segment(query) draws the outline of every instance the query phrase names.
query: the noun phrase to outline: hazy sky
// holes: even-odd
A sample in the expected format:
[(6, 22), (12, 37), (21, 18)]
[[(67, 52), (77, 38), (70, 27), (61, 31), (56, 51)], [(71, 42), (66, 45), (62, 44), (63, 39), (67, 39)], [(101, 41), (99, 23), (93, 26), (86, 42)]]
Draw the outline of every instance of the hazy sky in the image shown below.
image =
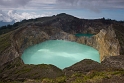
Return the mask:
[(18, 21), (22, 20), (23, 19), (37, 18), (38, 17), (47, 16), (61, 13), (65, 13), (69, 14), (82, 18), (86, 18), (90, 19), (97, 18), (101, 18), (103, 17), (118, 20), (124, 20), (124, 0), (0, 0), (0, 21), (2, 21), (9, 22), (13, 20)]

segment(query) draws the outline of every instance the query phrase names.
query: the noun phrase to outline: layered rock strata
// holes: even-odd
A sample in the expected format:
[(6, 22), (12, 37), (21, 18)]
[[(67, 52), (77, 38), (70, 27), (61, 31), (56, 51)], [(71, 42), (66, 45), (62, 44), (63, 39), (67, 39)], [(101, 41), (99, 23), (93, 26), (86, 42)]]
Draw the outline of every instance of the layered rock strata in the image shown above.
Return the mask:
[(103, 61), (106, 57), (113, 56), (121, 55), (119, 54), (120, 52), (120, 45), (118, 39), (117, 40), (116, 35), (111, 25), (110, 27), (109, 25), (108, 29), (104, 29), (100, 30), (101, 31), (97, 34), (89, 38), (90, 37), (76, 37), (75, 35), (67, 33), (62, 30), (58, 28), (51, 27), (39, 28), (40, 27), (26, 26), (28, 27), (23, 27), (15, 31), (11, 36), (11, 47), (10, 47), (6, 50), (3, 52), (3, 57), (2, 55), (1, 61), (2, 63), (6, 63), (6, 62), (11, 60), (17, 57), (22, 55), (23, 51), (30, 46), (40, 43), (47, 40), (66, 40), (76, 42), (83, 44), (88, 45), (92, 47), (93, 47), (99, 51), (100, 56), (100, 60)]
[(50, 39), (56, 39), (54, 40), (58, 39), (72, 41), (87, 45), (88, 45), (98, 50), (100, 55), (100, 60), (102, 61), (107, 57), (111, 56), (115, 56), (120, 55), (120, 45), (118, 39), (116, 37), (115, 31), (113, 30), (112, 25), (107, 28), (109, 29), (105, 29), (99, 30), (101, 31), (97, 34), (91, 37), (84, 37), (86, 36), (80, 37), (76, 37), (75, 35), (69, 34), (65, 32), (62, 31), (58, 33), (53, 36), (52, 35)]
[(85, 37), (81, 37), (77, 39), (77, 42), (91, 46), (98, 50), (100, 55), (100, 60), (102, 61), (107, 57), (111, 56), (115, 56), (120, 55), (120, 45), (118, 39), (117, 40), (115, 32), (112, 27), (113, 26), (109, 26), (108, 29), (105, 30), (105, 29), (100, 30), (100, 32), (92, 37), (91, 38)]

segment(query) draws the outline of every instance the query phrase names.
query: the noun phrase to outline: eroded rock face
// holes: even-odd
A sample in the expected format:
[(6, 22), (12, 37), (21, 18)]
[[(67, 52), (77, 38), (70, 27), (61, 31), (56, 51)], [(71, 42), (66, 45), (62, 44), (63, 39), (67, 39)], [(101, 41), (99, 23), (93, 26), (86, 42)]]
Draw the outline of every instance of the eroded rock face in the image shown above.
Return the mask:
[[(24, 25), (19, 26), (19, 28), (15, 30), (11, 36), (10, 41), (11, 39), (11, 46), (8, 48), (1, 54), (0, 59), (1, 62), (0, 65), (5, 63), (17, 57), (22, 55), (23, 51), (30, 46), (40, 43), (44, 41), (53, 39), (54, 40), (65, 40), (72, 41), (87, 45), (91, 46), (98, 50), (100, 54), (100, 60), (103, 61), (106, 57), (120, 55), (120, 45), (118, 40), (116, 37), (115, 30), (113, 30), (113, 26), (109, 26), (111, 25), (108, 23), (104, 23), (103, 20), (82, 20), (69, 15), (63, 14), (59, 14), (61, 15), (54, 16), (44, 21), (41, 21), (44, 19), (42, 19), (39, 21), (34, 22), (24, 23)], [(92, 37), (76, 37), (75, 34), (77, 33), (85, 33), (96, 34)]]
[[(4, 62), (9, 61), (17, 57), (22, 55), (23, 51), (30, 46), (40, 43), (47, 40), (65, 40), (77, 42), (83, 44), (88, 45), (92, 47), (93, 47), (99, 51), (100, 56), (100, 60), (102, 61), (107, 57), (111, 56), (115, 56), (120, 55), (120, 45), (118, 39), (117, 40), (116, 35), (111, 25), (110, 27), (109, 25), (108, 29), (104, 29), (100, 30), (101, 31), (97, 34), (89, 38), (90, 37), (76, 37), (75, 35), (65, 32), (62, 30), (58, 28), (48, 27), (46, 27), (50, 29), (49, 30), (47, 29), (42, 29), (44, 28), (29, 26), (31, 27), (26, 26), (28, 27), (23, 27), (22, 29), (16, 30), (14, 34), (13, 33), (12, 41), (13, 41), (11, 46), (9, 49), (4, 52), (5, 58), (3, 55), (2, 61), (1, 59), (2, 63), (6, 63)], [(6, 52), (7, 51), (9, 52)]]
[(118, 55), (120, 56), (113, 56), (106, 58), (105, 59), (102, 63), (103, 64), (107, 67), (120, 69), (124, 69), (124, 64), (123, 66), (124, 62), (124, 56), (122, 55)]
[(116, 35), (113, 29), (112, 30), (112, 26), (111, 26), (106, 30), (103, 29), (99, 31), (101, 32), (95, 36), (96, 38), (97, 48), (100, 54), (100, 60), (102, 61), (107, 57), (111, 56), (115, 56), (120, 55), (120, 45), (118, 39), (117, 40)]
[(99, 51), (100, 56), (100, 60), (102, 61), (107, 57), (111, 56), (115, 56), (120, 55), (120, 45), (118, 39), (116, 37), (115, 31), (113, 30), (112, 25), (107, 28), (109, 29), (104, 29), (100, 30), (100, 32), (92, 37), (91, 38), (87, 37), (75, 37), (74, 35), (66, 33), (67, 32), (61, 32), (57, 34), (53, 37), (51, 38), (56, 39), (60, 39), (64, 40), (73, 41), (83, 44), (89, 45), (89, 46), (93, 47)]
[(115, 56), (120, 55), (120, 45), (118, 39), (117, 40), (115, 32), (112, 27), (113, 26), (109, 26), (108, 29), (105, 30), (105, 29), (100, 30), (100, 32), (92, 37), (91, 38), (85, 37), (81, 37), (77, 39), (77, 42), (91, 46), (98, 50), (100, 55), (100, 60), (102, 61), (107, 57), (111, 56)]

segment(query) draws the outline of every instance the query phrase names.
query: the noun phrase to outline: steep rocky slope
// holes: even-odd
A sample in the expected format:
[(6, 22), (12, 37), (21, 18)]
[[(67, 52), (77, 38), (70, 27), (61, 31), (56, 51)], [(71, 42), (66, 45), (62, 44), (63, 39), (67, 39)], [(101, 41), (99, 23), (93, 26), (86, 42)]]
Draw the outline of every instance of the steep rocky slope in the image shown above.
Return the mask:
[[(6, 62), (11, 60), (17, 57), (22, 55), (23, 51), (28, 47), (32, 45), (37, 44), (44, 41), (52, 39), (61, 39), (66, 40), (73, 41), (91, 46), (98, 50), (100, 54), (101, 57), (100, 58), (101, 62), (105, 57), (109, 56), (113, 56), (120, 55), (121, 51), (119, 51), (123, 49), (122, 45), (120, 48), (120, 46), (121, 42), (118, 41), (118, 36), (115, 31), (120, 31), (118, 29), (114, 30), (113, 27), (114, 22), (118, 23), (119, 25), (119, 22), (114, 21), (110, 21), (102, 19), (91, 20), (79, 19), (70, 15), (68, 15), (63, 13), (58, 15), (46, 18), (48, 20), (44, 20), (44, 18), (40, 18), (32, 21), (28, 21), (24, 23), (20, 23), (20, 25), (15, 28), (15, 30), (11, 32), (9, 41), (11, 45), (7, 46), (6, 50), (2, 51), (1, 52), (0, 60), (1, 62), (0, 64), (6, 63)], [(91, 38), (81, 37), (80, 38), (75, 36), (76, 33), (88, 33), (96, 35), (92, 37)], [(123, 27), (121, 24), (120, 25)], [(8, 34), (7, 32), (6, 34)]]
[[(80, 19), (63, 13), (55, 16), (39, 18), (35, 19), (27, 20), (20, 22), (19, 24), (8, 31), (8, 29), (2, 30), (1, 33), (5, 33), (0, 35), (0, 62), (1, 60), (0, 66), (1, 64), (0, 72), (2, 72), (0, 76), (3, 80), (4, 81), (8, 80), (12, 81), (16, 79), (19, 79), (17, 80), (18, 82), (20, 78), (23, 80), (39, 78), (37, 79), (43, 78), (52, 78), (48, 75), (55, 73), (55, 78), (60, 76), (61, 79), (65, 79), (65, 77), (61, 77), (64, 74), (73, 70), (81, 72), (80, 74), (79, 75), (83, 73), (83, 75), (86, 73), (81, 71), (87, 70), (85, 71), (90, 71), (94, 70), (99, 72), (99, 70), (107, 70), (104, 72), (108, 72), (107, 69), (118, 72), (120, 72), (120, 70), (115, 70), (116, 68), (121, 69), (124, 67), (120, 64), (124, 64), (122, 59), (121, 62), (118, 62), (112, 58), (112, 60), (110, 56), (122, 57), (119, 54), (123, 55), (124, 53), (123, 49), (124, 49), (124, 43), (123, 29), (124, 27), (123, 22), (118, 22), (113, 20), (97, 19), (92, 20), (84, 19)], [(100, 64), (96, 62), (88, 61), (89, 62), (85, 64), (89, 65), (84, 67), (84, 65), (82, 61), (81, 63), (82, 65), (71, 67), (64, 70), (63, 72), (59, 69), (52, 65), (41, 65), (36, 66), (32, 65), (24, 65), (24, 63), (19, 59), (18, 59), (22, 54), (24, 50), (30, 46), (40, 43), (47, 40), (51, 40), (52, 39), (54, 40), (59, 39), (73, 41), (91, 46), (98, 50), (100, 54), (100, 60), (105, 64), (100, 65)], [(28, 76), (31, 75), (30, 72), (35, 72), (34, 68), (38, 69), (38, 71), (41, 71), (40, 68), (42, 66), (48, 67), (47, 73), (44, 73), (43, 74), (45, 74), (45, 77), (41, 73), (46, 71), (44, 68), (40, 74), (42, 75), (37, 74), (32, 77)], [(85, 37), (76, 37), (75, 34), (78, 33), (87, 33), (94, 34), (94, 36), (90, 37), (91, 38)], [(111, 64), (111, 60), (113, 64), (119, 64), (119, 68), (118, 66), (113, 67)], [(15, 71), (19, 72), (23, 72), (21, 74), (20, 73), (15, 73)], [(19, 65), (14, 63), (16, 63), (17, 62), (20, 61)], [(61, 73), (57, 74), (57, 72), (58, 70)], [(73, 79), (74, 82), (74, 78), (69, 78), (69, 80)], [(30, 71), (26, 71), (27, 67)], [(76, 72), (70, 72), (73, 74)], [(72, 74), (70, 74), (66, 76), (70, 76)], [(24, 74), (25, 71), (28, 73)], [(64, 80), (65, 83), (68, 82)], [(89, 67), (91, 67), (92, 66), (91, 70)], [(57, 71), (54, 71), (54, 69), (57, 70)], [(92, 82), (87, 81), (90, 83)], [(112, 76), (114, 77), (112, 79), (116, 77)], [(123, 74), (122, 77), (123, 79)], [(119, 61), (119, 57), (118, 60)]]
[(78, 38), (77, 42), (91, 46), (98, 50), (100, 55), (100, 60), (102, 61), (107, 57), (111, 56), (115, 56), (120, 55), (120, 45), (118, 39), (117, 40), (115, 32), (112, 27), (114, 26), (110, 25), (107, 29), (101, 29), (99, 33), (90, 38), (86, 37), (84, 37)]

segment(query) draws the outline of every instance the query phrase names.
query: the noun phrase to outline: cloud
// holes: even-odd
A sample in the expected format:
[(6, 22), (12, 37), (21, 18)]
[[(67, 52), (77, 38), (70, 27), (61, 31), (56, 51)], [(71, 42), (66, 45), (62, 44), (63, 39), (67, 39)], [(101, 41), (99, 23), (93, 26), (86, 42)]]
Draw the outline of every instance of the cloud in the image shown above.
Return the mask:
[(1, 11), (3, 9), (10, 9), (8, 10), (13, 9), (22, 9), (20, 10), (31, 9), (29, 10), (34, 9), (45, 9), (43, 8), (48, 9), (52, 7), (53, 8), (52, 6), (54, 6), (56, 2), (56, 0), (0, 0), (0, 7)]
[(6, 13), (1, 10), (0, 11), (0, 21), (7, 22), (11, 22), (12, 21), (11, 17), (8, 16), (7, 13)]
[(15, 10), (16, 9), (20, 9), (24, 10), (28, 9), (32, 10), (33, 9), (89, 9), (94, 11), (98, 11), (102, 9), (117, 9), (121, 8), (121, 9), (123, 8), (124, 10), (124, 0), (0, 0), (0, 9), (11, 9)]
[[(91, 11), (99, 12), (103, 10), (101, 9), (124, 9), (124, 0), (0, 0), (0, 21), (2, 21), (9, 22), (13, 20), (18, 21), (22, 20), (23, 19), (27, 19), (39, 17), (43, 16), (52, 15), (52, 14), (47, 13), (41, 14), (37, 14), (33, 12), (29, 13), (30, 12), (26, 12), (18, 13), (17, 11), (21, 10), (21, 11), (24, 10), (24, 11), (31, 10), (38, 10), (38, 12), (42, 12), (44, 10), (51, 10), (55, 9), (59, 10), (64, 9), (87, 9)], [(8, 12), (3, 12), (6, 11)], [(18, 10), (16, 11), (14, 10)], [(5, 11), (2, 11), (3, 10)]]
[(1, 10), (0, 11), (0, 21), (7, 22), (15, 21), (16, 22), (20, 21), (24, 19), (29, 19), (41, 17), (45, 16), (49, 16), (53, 14), (51, 12), (47, 12), (42, 14), (38, 14), (34, 12), (29, 13), (27, 12), (18, 13), (18, 12), (14, 10), (10, 10), (6, 12)]
[(25, 5), (31, 1), (32, 0), (0, 0), (0, 7), (2, 8), (6, 8), (4, 9), (9, 8), (16, 8), (25, 6)]
[(61, 8), (76, 8), (85, 9), (89, 9), (94, 11), (98, 11), (102, 9), (116, 9), (121, 8), (122, 9), (123, 8), (124, 10), (124, 0), (56, 0), (56, 4), (57, 2)]
[(55, 8), (56, 4), (56, 0), (31, 0), (26, 6), (26, 8), (31, 9), (55, 9), (56, 7)]

